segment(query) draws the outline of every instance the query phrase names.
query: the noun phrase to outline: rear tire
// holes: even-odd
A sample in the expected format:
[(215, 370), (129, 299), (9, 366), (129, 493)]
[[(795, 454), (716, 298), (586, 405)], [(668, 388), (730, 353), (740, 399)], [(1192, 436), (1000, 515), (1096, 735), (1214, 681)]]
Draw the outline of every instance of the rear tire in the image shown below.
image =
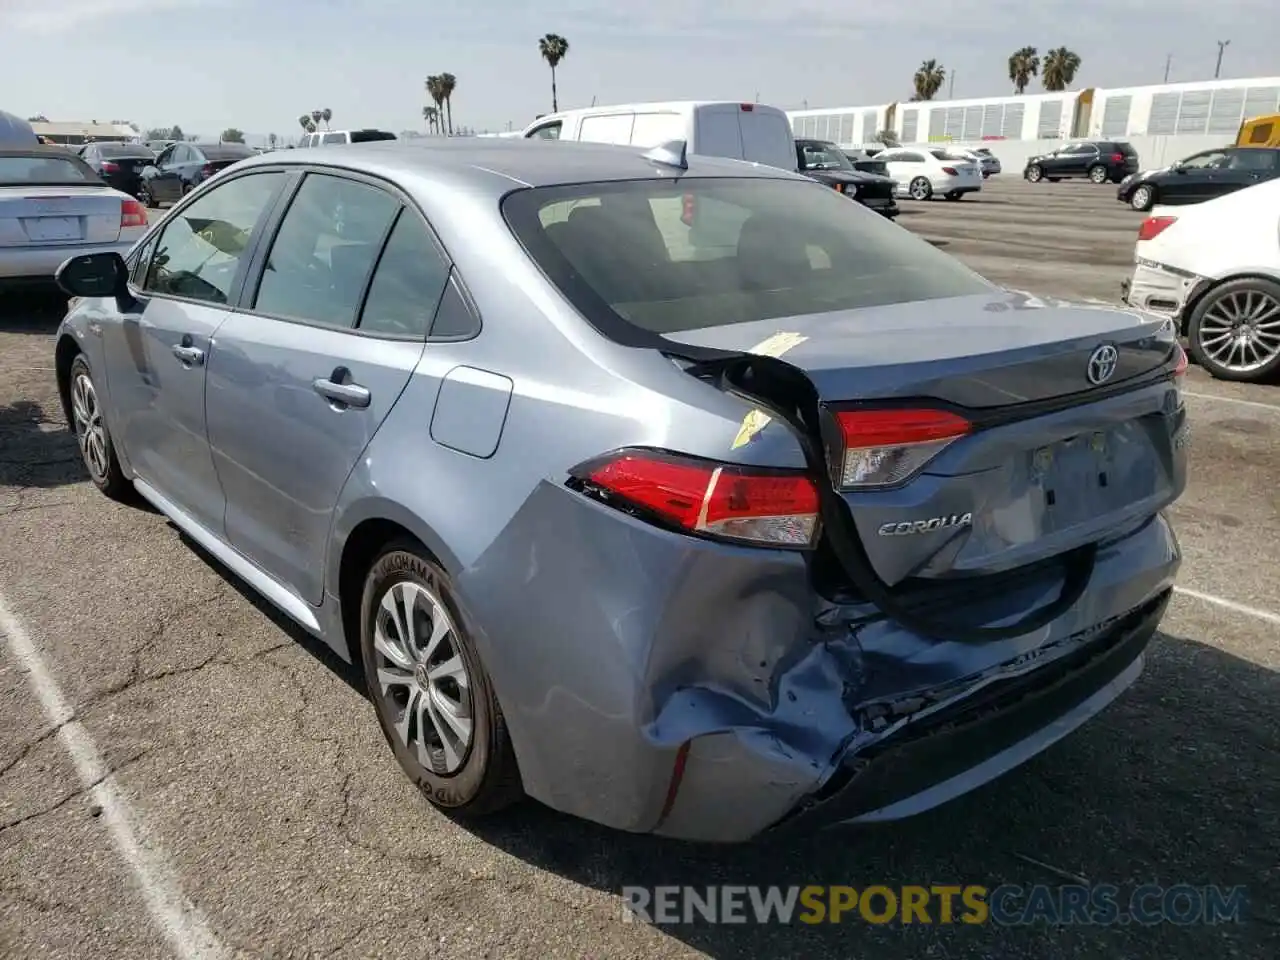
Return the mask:
[(1032, 183), (1037, 183), (1041, 181), (1044, 175), (1043, 168), (1037, 164), (1033, 164), (1027, 168), (1024, 174), (1025, 178)]
[[(1213, 288), (1202, 297), (1191, 314), (1187, 335), (1191, 354), (1200, 366), (1218, 380), (1256, 383), (1270, 380), (1280, 373), (1280, 334), (1280, 284), (1259, 278), (1240, 278)], [(1253, 332), (1252, 346), (1231, 348), (1236, 329), (1245, 335)], [(1269, 338), (1263, 341), (1257, 337), (1259, 330)]]
[(69, 374), (68, 405), (72, 430), (76, 438), (82, 460), (94, 484), (107, 497), (122, 502), (131, 502), (135, 495), (133, 484), (125, 475), (119, 461), (87, 360), (82, 353), (73, 360)]
[(1096, 184), (1100, 184), (1104, 183), (1110, 178), (1106, 168), (1101, 165), (1095, 165), (1088, 170), (1088, 176), (1091, 181)]
[(933, 192), (932, 184), (926, 177), (916, 177), (910, 182), (908, 190), (909, 194), (913, 199), (922, 201), (931, 199)]
[(158, 207), (148, 187), (144, 186), (139, 186), (136, 198), (145, 208), (152, 209)]
[(400, 766), (433, 805), (451, 815), (470, 817), (495, 813), (523, 797), (520, 774), (500, 706), (455, 598), (449, 577), (418, 543), (406, 540), (392, 544), (383, 551), (366, 576), (360, 612), (360, 647), (366, 681), (380, 726)]

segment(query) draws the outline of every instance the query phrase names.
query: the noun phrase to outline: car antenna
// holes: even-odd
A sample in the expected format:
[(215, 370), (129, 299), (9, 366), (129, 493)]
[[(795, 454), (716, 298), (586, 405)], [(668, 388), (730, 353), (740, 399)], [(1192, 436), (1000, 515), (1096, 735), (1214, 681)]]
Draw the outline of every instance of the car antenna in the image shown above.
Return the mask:
[(683, 140), (673, 140), (660, 145), (642, 154), (646, 159), (659, 164), (675, 167), (682, 170), (688, 170), (687, 155), (687, 142)]

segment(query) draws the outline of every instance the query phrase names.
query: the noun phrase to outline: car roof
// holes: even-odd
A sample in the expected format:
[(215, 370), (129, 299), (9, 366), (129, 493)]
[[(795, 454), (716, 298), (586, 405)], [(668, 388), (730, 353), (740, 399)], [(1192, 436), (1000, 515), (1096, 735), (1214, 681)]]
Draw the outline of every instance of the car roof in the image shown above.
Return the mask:
[(589, 143), (521, 139), (469, 138), (421, 138), (345, 145), (339, 152), (272, 153), (242, 162), (240, 170), (252, 166), (323, 166), (368, 173), (395, 181), (419, 175), (500, 197), (517, 187), (546, 187), (581, 183), (643, 179), (677, 174), (693, 177), (750, 177), (809, 181), (792, 172), (753, 163), (688, 154), (685, 172), (646, 159), (642, 148)]

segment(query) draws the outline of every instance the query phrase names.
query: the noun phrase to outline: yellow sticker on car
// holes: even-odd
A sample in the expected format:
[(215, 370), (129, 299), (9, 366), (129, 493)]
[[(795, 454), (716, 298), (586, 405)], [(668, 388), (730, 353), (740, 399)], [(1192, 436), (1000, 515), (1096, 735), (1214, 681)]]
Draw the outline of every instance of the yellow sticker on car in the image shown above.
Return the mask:
[[(778, 358), (807, 340), (805, 336), (792, 332), (779, 332), (767, 338), (748, 350), (750, 354)], [(745, 417), (730, 449), (737, 449), (747, 444), (771, 422), (772, 416), (759, 409), (753, 409)]]

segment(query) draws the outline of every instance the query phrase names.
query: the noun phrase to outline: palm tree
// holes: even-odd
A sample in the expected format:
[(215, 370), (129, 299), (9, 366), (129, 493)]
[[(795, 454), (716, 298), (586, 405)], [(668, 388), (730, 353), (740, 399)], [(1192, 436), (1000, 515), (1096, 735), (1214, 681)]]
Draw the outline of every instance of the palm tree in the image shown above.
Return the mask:
[(438, 127), (439, 117), (439, 112), (437, 107), (429, 105), (423, 107), (422, 112), (423, 119), (426, 123), (429, 134), (434, 127)]
[(453, 74), (446, 72), (439, 76), (441, 93), (445, 104), (447, 130), (449, 136), (453, 136), (454, 131), (452, 121), (451, 97), (456, 87), (456, 78)]
[(1010, 81), (1014, 83), (1016, 94), (1022, 94), (1032, 78), (1038, 74), (1040, 66), (1040, 60), (1035, 47), (1025, 46), (1009, 56), (1008, 65), (1008, 73)]
[(915, 92), (915, 99), (923, 101), (931, 100), (944, 83), (946, 75), (945, 68), (934, 59), (930, 59), (923, 62), (914, 75), (913, 80)]
[(326, 107), (322, 109), (321, 114), (322, 119), (325, 124), (326, 129), (330, 129), (330, 124), (333, 114), (331, 109)]
[(549, 33), (539, 40), (539, 49), (542, 57), (549, 65), (551, 72), (553, 103), (552, 112), (558, 112), (558, 106), (556, 80), (556, 68), (562, 61), (569, 51), (569, 42), (560, 35)]
[(310, 113), (313, 123), (313, 129), (318, 130), (323, 117), (323, 111), (319, 109), (315, 109)]
[(315, 128), (311, 115), (305, 113), (299, 116), (298, 121), (304, 132), (309, 133), (314, 132)]
[(1082, 63), (1080, 56), (1064, 46), (1049, 51), (1044, 59), (1041, 76), (1044, 88), (1049, 91), (1061, 91), (1066, 89), (1073, 81)]
[(425, 85), (428, 93), (435, 105), (435, 124), (438, 134), (441, 130), (441, 120), (443, 112), (444, 96), (442, 90), (442, 84), (440, 75), (431, 75), (426, 80)]
[(270, 133), (268, 137), (268, 144), (270, 148), (274, 150), (276, 148), (278, 141), (278, 136), (274, 133)]

